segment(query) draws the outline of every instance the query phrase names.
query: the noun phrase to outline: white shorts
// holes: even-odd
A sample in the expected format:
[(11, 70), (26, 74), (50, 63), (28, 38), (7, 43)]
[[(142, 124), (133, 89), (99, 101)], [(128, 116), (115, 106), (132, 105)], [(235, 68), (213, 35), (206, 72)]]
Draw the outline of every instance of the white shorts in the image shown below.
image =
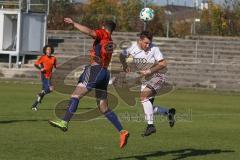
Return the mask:
[(143, 91), (143, 89), (147, 87), (151, 89), (155, 94), (159, 92), (164, 85), (166, 81), (166, 75), (164, 74), (156, 74), (151, 77), (153, 78), (150, 78), (150, 79), (143, 82), (141, 86), (141, 91)]

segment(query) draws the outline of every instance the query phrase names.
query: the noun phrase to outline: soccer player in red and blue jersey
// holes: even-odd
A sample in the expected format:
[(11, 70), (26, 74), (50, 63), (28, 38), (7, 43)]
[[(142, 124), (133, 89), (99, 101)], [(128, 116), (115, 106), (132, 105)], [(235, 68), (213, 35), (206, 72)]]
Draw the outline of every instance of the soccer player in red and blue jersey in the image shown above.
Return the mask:
[(35, 63), (35, 67), (41, 71), (42, 90), (41, 92), (37, 94), (37, 98), (33, 104), (32, 106), (32, 110), (37, 111), (38, 107), (42, 100), (45, 95), (51, 93), (49, 92), (53, 91), (53, 85), (52, 87), (51, 82), (52, 72), (53, 68), (56, 68), (56, 57), (52, 55), (54, 52), (54, 48), (50, 45), (46, 45), (43, 49), (44, 56), (43, 54)]
[(117, 25), (112, 21), (106, 21), (102, 24), (100, 29), (93, 30), (85, 26), (75, 22), (70, 18), (65, 18), (64, 21), (69, 24), (71, 24), (81, 32), (92, 37), (96, 41), (94, 41), (92, 50), (90, 52), (90, 66), (85, 67), (84, 71), (80, 77), (78, 84), (75, 89), (71, 96), (69, 104), (64, 117), (61, 119), (53, 121), (48, 121), (52, 126), (57, 127), (64, 131), (67, 131), (69, 122), (72, 117), (76, 111), (80, 100), (85, 95), (93, 89), (95, 89), (96, 93), (97, 104), (101, 113), (103, 113), (108, 120), (113, 124), (120, 134), (120, 148), (122, 148), (126, 145), (129, 135), (128, 131), (124, 130), (117, 116), (114, 112), (109, 109), (108, 105), (107, 92), (107, 88), (109, 81), (109, 77), (110, 77), (108, 69), (107, 69), (112, 57), (113, 49), (113, 43), (111, 35)]

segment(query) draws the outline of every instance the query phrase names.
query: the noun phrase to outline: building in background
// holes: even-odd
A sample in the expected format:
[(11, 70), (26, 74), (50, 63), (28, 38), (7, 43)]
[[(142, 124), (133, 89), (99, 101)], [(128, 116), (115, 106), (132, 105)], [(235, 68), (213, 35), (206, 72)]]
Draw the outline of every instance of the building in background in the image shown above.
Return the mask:
[(207, 0), (202, 0), (200, 7), (201, 10), (208, 9), (209, 5)]

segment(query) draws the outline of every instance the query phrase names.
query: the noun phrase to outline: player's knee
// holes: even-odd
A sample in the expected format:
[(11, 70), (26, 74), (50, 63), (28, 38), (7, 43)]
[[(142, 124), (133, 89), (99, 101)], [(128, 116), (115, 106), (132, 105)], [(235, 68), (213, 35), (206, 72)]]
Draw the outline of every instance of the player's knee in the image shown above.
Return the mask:
[(102, 100), (100, 101), (99, 102), (98, 106), (101, 113), (104, 113), (108, 111), (109, 110), (108, 107), (107, 102)]
[(108, 107), (101, 107), (100, 105), (99, 109), (101, 113), (104, 113), (108, 111), (109, 110)]
[(71, 98), (75, 98), (80, 99), (80, 96), (75, 94), (73, 94), (72, 93)]
[(140, 101), (143, 102), (149, 100), (149, 97), (145, 96), (140, 96)]
[(72, 98), (76, 98), (81, 99), (83, 97), (84, 97), (85, 94), (83, 93), (78, 93), (74, 92), (71, 96)]

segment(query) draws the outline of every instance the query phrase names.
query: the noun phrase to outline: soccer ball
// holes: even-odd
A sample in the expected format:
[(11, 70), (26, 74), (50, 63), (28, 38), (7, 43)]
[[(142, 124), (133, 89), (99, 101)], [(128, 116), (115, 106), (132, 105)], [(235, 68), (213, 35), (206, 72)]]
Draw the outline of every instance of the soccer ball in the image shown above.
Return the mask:
[(150, 8), (143, 8), (140, 13), (140, 19), (144, 21), (149, 21), (153, 19), (154, 17), (154, 10)]

